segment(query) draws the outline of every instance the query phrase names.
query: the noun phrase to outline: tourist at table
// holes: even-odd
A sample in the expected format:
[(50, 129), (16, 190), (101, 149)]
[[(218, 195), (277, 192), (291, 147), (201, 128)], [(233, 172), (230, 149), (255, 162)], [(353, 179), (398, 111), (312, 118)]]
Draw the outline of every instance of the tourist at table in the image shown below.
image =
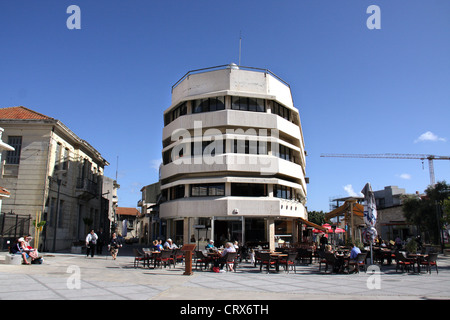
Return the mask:
[[(352, 244), (352, 248), (351, 250), (349, 260), (350, 258), (350, 262), (355, 262), (358, 255), (359, 254), (361, 253), (361, 250), (357, 247), (355, 243)], [(349, 274), (350, 273), (356, 272), (356, 268), (352, 269), (354, 270), (349, 270)], [(351, 265), (350, 263), (349, 265)]]
[(206, 246), (206, 250), (210, 250), (210, 249), (215, 251), (216, 250), (218, 249), (214, 246), (214, 240), (210, 240), (208, 244)]
[(229, 253), (235, 253), (236, 251), (235, 247), (234, 247), (233, 243), (229, 242), (228, 241), (225, 245), (225, 247), (221, 254), (221, 256), (219, 260), (220, 265), (220, 269), (222, 269), (226, 262), (228, 252)]
[(174, 244), (171, 238), (168, 238), (166, 242), (165, 242), (163, 247), (164, 247), (165, 250), (171, 250), (176, 249), (179, 247), (175, 244)]

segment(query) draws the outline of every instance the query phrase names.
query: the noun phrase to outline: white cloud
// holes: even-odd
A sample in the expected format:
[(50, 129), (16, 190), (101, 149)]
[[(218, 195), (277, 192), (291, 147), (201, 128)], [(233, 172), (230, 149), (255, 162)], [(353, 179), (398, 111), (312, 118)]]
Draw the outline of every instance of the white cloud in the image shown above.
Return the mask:
[(401, 179), (408, 180), (409, 180), (413, 177), (409, 174), (405, 173), (398, 175)]
[(350, 184), (347, 185), (343, 187), (346, 192), (347, 192), (348, 196), (354, 197), (363, 196), (363, 194), (359, 192), (360, 193), (356, 193), (354, 190), (352, 185)]
[(446, 142), (446, 139), (438, 136), (431, 132), (432, 131), (427, 131), (418, 137), (414, 142), (415, 143), (429, 141), (437, 142), (436, 141)]

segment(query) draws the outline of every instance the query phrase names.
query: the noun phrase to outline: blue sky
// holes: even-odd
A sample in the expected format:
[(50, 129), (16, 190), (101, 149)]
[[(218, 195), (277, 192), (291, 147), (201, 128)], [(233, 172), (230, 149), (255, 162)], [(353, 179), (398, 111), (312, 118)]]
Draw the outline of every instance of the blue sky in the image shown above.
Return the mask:
[[(398, 153), (450, 155), (450, 2), (446, 0), (291, 0), (212, 1), (208, 0), (161, 1), (150, 0), (109, 1), (22, 0), (0, 2), (0, 108), (22, 105), (60, 120), (83, 139), (88, 141), (112, 164), (105, 171), (107, 176), (115, 178), (118, 156), (119, 206), (134, 207), (139, 199), (141, 187), (157, 181), (158, 175), (154, 165), (161, 159), (162, 112), (170, 106), (172, 85), (189, 70), (238, 62), (239, 35), (242, 31), (242, 65), (269, 69), (290, 83), (295, 105), (300, 112), (307, 153), (308, 199), (308, 209), (328, 211), (330, 197), (348, 195), (351, 190), (359, 192), (368, 181), (376, 191), (392, 184), (405, 188), (407, 192), (423, 191), (429, 183), (428, 163), (417, 160), (361, 159), (320, 158), (321, 153)], [(70, 30), (66, 27), (67, 7), (74, 4), (81, 8), (81, 30)], [(370, 5), (377, 5), (381, 10), (381, 30), (369, 30), (365, 22), (371, 15), (365, 12)], [(450, 180), (450, 161), (435, 161), (436, 180)]]

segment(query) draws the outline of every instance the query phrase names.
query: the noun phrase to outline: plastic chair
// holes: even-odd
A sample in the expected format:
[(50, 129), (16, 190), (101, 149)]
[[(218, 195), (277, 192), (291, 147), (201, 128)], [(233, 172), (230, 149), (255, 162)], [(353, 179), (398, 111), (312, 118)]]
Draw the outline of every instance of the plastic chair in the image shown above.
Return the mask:
[[(233, 268), (235, 273), (237, 268), (238, 263), (237, 262), (238, 258), (238, 254), (235, 252), (228, 252), (225, 257), (225, 262), (227, 270), (228, 271), (229, 269), (233, 270)], [(233, 267), (230, 266), (232, 263)]]
[(431, 266), (435, 266), (437, 274), (438, 273), (437, 258), (438, 254), (436, 253), (429, 253), (427, 257), (423, 260), (419, 264), (427, 267), (427, 273), (428, 271), (431, 275)]
[(198, 270), (198, 265), (199, 263), (203, 263), (205, 264), (205, 268), (204, 266), (205, 270), (210, 262), (210, 259), (204, 255), (202, 251), (195, 251), (196, 266), (196, 270)]
[(366, 265), (366, 261), (367, 253), (359, 253), (355, 259), (356, 260), (349, 260), (349, 261), (346, 267), (349, 272), (349, 270), (350, 266), (354, 266), (356, 272), (359, 273), (360, 268), (363, 267), (365, 272), (367, 272)]
[(146, 261), (147, 261), (149, 265), (150, 257), (148, 256), (144, 253), (139, 250), (134, 248), (133, 251), (135, 256), (134, 263), (134, 268), (137, 268), (139, 264), (139, 262), (143, 261), (143, 265), (145, 268)]
[(259, 253), (260, 263), (260, 271), (262, 271), (263, 264), (264, 265), (265, 265), (267, 269), (267, 273), (269, 273), (270, 267), (271, 266), (276, 264), (276, 260), (273, 259), (270, 255), (270, 253), (265, 253), (261, 252)]
[(293, 268), (295, 274), (296, 272), (296, 263), (297, 253), (289, 253), (287, 257), (285, 259), (281, 259), (279, 262), (279, 264), (284, 266), (286, 272), (289, 273), (290, 266), (292, 268)]

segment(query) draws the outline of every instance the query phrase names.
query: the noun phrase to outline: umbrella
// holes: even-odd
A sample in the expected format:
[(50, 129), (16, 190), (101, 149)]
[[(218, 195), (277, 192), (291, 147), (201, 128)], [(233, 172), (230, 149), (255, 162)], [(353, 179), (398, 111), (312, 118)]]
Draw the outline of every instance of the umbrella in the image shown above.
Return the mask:
[(367, 227), (364, 232), (364, 235), (367, 241), (368, 239), (370, 243), (371, 253), (371, 263), (373, 263), (373, 258), (372, 245), (377, 235), (377, 231), (376, 231), (375, 227), (377, 220), (377, 213), (375, 197), (371, 187), (370, 183), (367, 183), (361, 192), (364, 194), (364, 221)]
[[(327, 233), (345, 233), (345, 230), (341, 228), (336, 228), (333, 232), (333, 230), (330, 224), (325, 224), (321, 226), (327, 229)], [(325, 233), (322, 231), (317, 229), (313, 229), (313, 233)]]

